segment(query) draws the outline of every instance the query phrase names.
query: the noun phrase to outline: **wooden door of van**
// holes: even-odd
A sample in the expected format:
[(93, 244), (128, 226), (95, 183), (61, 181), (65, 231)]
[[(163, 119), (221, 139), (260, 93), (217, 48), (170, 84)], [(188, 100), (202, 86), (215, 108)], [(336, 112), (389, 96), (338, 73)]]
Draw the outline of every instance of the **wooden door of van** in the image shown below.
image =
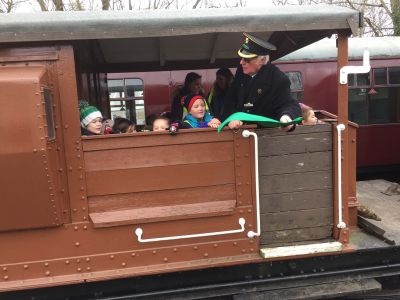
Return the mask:
[[(247, 231), (256, 229), (255, 217), (254, 170), (253, 146), (251, 140), (243, 138), (240, 133), (236, 134), (229, 131), (217, 132), (209, 129), (181, 130), (177, 135), (170, 135), (166, 132), (138, 133), (96, 137), (84, 137), (82, 141), (84, 154), (90, 220), (97, 229), (130, 225), (130, 235), (126, 236), (140, 249), (162, 245), (167, 246), (205, 241), (225, 241), (239, 238), (248, 243)], [(241, 225), (240, 218), (246, 223)]]

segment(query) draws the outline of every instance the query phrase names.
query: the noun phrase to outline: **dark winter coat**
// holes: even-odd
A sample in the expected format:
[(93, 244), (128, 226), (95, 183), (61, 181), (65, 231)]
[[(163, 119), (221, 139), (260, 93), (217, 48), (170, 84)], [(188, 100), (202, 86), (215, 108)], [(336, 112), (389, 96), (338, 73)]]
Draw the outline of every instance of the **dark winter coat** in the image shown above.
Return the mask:
[(292, 99), (290, 92), (290, 81), (287, 76), (274, 65), (269, 62), (264, 65), (254, 77), (244, 74), (241, 66), (239, 66), (235, 76), (235, 79), (225, 99), (223, 111), (223, 118), (224, 120), (233, 113), (238, 112), (244, 112), (263, 116), (278, 120), (283, 115), (288, 115), (293, 119), (301, 116), (301, 110), (299, 105), (296, 101)]
[(81, 134), (82, 136), (86, 136), (99, 135), (90, 131), (85, 128), (81, 127)]

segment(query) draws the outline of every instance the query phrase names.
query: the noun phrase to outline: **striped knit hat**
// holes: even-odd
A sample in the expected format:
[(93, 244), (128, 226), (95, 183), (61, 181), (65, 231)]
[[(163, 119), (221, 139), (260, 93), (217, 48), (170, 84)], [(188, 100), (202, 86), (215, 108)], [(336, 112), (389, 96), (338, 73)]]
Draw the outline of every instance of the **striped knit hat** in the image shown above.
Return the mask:
[(101, 118), (102, 120), (102, 115), (100, 111), (95, 107), (94, 106), (90, 106), (88, 102), (84, 100), (79, 101), (80, 117), (81, 125), (82, 127), (86, 127), (90, 122), (97, 118)]
[(201, 99), (203, 99), (205, 103), (206, 107), (207, 111), (208, 110), (208, 106), (206, 101), (203, 96), (196, 94), (190, 94), (181, 98), (181, 105), (187, 110), (188, 114), (189, 112), (196, 100)]

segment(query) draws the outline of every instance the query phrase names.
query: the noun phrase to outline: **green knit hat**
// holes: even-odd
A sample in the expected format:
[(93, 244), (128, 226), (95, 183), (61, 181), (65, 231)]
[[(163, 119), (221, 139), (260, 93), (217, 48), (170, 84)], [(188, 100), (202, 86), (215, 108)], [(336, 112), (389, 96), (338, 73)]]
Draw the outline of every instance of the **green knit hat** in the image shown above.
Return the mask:
[(84, 100), (80, 100), (79, 102), (80, 116), (81, 125), (82, 127), (86, 127), (90, 122), (97, 118), (102, 118), (102, 114), (101, 113), (96, 107), (92, 106), (90, 106), (88, 102)]

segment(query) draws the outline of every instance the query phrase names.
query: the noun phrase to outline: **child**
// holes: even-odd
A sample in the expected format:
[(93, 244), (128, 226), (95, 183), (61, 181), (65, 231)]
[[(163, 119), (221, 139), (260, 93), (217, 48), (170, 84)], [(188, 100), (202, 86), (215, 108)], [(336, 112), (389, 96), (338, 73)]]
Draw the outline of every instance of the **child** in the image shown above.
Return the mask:
[(113, 134), (120, 133), (130, 133), (135, 132), (135, 124), (131, 121), (128, 119), (119, 117), (114, 120), (114, 125), (113, 125), (111, 133)]
[(79, 102), (80, 113), (81, 129), (81, 134), (84, 135), (90, 136), (91, 135), (99, 135), (101, 134), (102, 126), (102, 115), (100, 111), (95, 107), (94, 106), (90, 106), (88, 102), (83, 100)]
[(190, 94), (181, 98), (181, 103), (184, 108), (188, 113), (183, 120), (182, 128), (205, 128), (207, 127), (216, 128), (222, 123), (220, 121), (209, 114), (208, 110), (208, 106), (206, 101), (203, 96), (194, 94)]
[(170, 122), (168, 118), (166, 117), (157, 116), (153, 121), (152, 131), (160, 131), (167, 130), (170, 126)]
[(316, 117), (314, 112), (312, 108), (302, 103), (300, 103), (300, 105), (302, 112), (303, 119), (302, 121), (302, 125), (315, 125), (318, 123), (318, 119)]

